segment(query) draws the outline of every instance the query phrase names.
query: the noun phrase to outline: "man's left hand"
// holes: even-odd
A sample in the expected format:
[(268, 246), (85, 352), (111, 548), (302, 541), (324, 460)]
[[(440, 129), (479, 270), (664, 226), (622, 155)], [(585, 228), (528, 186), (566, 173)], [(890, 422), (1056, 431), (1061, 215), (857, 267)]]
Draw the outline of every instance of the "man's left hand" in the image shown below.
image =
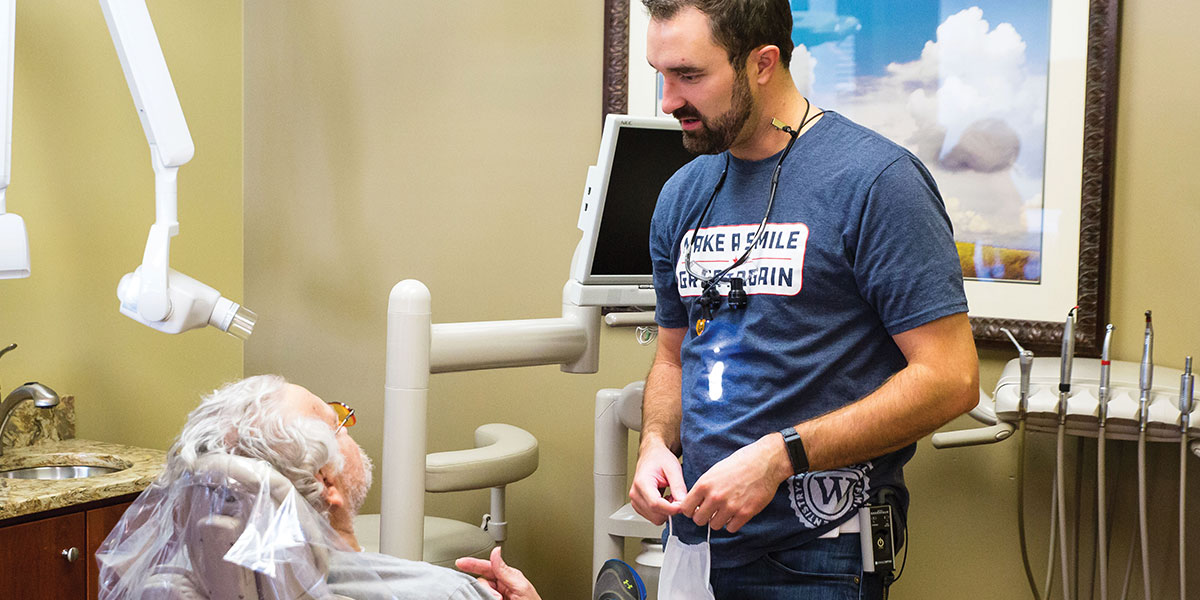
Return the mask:
[(770, 503), (780, 484), (792, 474), (790, 461), (781, 434), (773, 433), (739, 449), (714, 465), (697, 480), (682, 502), (681, 513), (690, 517), (699, 526), (709, 525), (713, 529), (725, 529), (731, 533), (736, 532)]

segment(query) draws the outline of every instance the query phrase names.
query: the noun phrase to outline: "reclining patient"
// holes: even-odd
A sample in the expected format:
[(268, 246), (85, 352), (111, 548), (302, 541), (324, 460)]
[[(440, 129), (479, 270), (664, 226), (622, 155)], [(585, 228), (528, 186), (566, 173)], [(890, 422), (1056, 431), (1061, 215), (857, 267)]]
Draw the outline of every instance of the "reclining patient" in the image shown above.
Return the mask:
[(152, 598), (219, 600), (227, 596), (267, 599), (275, 597), (432, 600), (525, 600), (539, 597), (519, 571), (504, 564), (497, 547), (490, 560), (459, 559), (457, 567), (483, 576), (477, 580), (451, 569), (360, 550), (352, 523), (365, 498), (372, 481), (371, 461), (346, 430), (355, 417), (345, 405), (325, 402), (310, 392), (277, 376), (263, 375), (228, 384), (203, 399), (168, 452), (165, 472), (133, 503), (97, 552), (101, 599)]

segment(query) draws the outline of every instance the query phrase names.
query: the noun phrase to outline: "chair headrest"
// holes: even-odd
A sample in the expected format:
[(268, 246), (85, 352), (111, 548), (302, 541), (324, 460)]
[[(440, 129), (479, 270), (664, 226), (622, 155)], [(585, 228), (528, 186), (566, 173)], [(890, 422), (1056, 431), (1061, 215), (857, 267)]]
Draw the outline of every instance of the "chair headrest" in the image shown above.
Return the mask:
[(198, 458), (192, 469), (169, 481), (166, 472), (133, 503), (98, 550), (101, 598), (143, 597), (143, 593), (167, 571), (176, 582), (183, 572), (199, 592), (213, 597), (238, 597), (242, 590), (259, 590), (247, 598), (302, 597), (291, 593), (298, 590), (322, 591), (332, 552), (350, 550), (325, 517), (305, 501), (286, 478), (265, 461), (212, 452)]

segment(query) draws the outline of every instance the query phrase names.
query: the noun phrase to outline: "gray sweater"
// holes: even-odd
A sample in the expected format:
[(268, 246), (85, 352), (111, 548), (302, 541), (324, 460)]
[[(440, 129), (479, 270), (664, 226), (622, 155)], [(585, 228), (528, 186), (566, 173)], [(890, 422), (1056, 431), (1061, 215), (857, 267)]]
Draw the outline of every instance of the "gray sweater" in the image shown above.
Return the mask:
[(358, 600), (494, 600), (487, 588), (468, 575), (424, 562), (410, 561), (383, 554), (368, 552), (334, 552), (330, 558), (327, 580), (330, 592)]

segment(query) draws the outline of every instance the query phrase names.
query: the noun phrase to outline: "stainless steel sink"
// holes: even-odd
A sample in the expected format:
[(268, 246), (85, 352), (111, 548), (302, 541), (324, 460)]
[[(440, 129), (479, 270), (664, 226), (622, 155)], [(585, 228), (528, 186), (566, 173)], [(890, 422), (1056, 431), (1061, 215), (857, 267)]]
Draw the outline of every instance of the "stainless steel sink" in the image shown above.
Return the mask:
[(90, 477), (118, 472), (124, 469), (115, 467), (84, 465), (56, 465), (54, 466), (40, 466), (0, 471), (0, 478), (19, 479), (56, 480)]

